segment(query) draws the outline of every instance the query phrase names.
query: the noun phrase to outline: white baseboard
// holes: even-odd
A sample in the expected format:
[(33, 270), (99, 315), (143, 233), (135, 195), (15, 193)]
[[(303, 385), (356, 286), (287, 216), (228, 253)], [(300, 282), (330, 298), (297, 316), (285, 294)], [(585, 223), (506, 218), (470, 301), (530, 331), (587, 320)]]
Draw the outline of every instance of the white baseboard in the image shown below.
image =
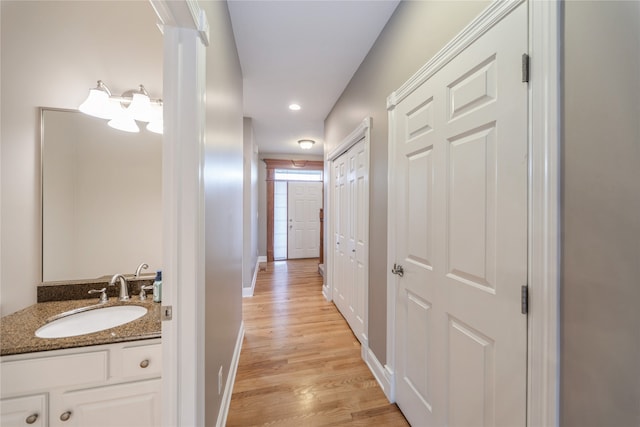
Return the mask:
[(322, 293), (326, 300), (330, 302), (332, 300), (329, 293), (329, 289), (327, 285), (325, 284), (323, 284)]
[[(254, 293), (257, 277), (257, 276), (259, 269), (260, 260), (260, 256), (256, 263), (253, 276), (252, 281), (251, 287), (243, 287), (242, 290), (242, 296), (245, 297), (252, 297)], [(265, 256), (265, 261), (263, 262), (266, 262), (266, 258)]]
[(217, 422), (216, 423), (216, 427), (222, 427), (226, 425), (226, 422), (230, 405), (232, 394), (234, 384), (244, 336), (245, 331), (244, 322), (241, 322), (236, 343), (227, 378)]
[(362, 349), (362, 355), (363, 359), (376, 379), (390, 403), (394, 403), (395, 400), (392, 388), (392, 373), (386, 369), (378, 360), (374, 353), (367, 347), (363, 344)]
[(258, 263), (267, 262), (267, 257), (265, 256), (259, 256), (258, 259)]

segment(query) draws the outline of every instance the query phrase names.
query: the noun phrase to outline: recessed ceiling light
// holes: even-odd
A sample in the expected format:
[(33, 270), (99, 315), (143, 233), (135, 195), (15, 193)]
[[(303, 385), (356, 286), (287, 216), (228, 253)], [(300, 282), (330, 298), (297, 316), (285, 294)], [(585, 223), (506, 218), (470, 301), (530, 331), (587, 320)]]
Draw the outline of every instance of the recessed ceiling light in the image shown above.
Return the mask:
[(297, 111), (301, 109), (301, 106), (298, 104), (292, 103), (294, 104), (290, 104), (288, 108), (293, 111)]

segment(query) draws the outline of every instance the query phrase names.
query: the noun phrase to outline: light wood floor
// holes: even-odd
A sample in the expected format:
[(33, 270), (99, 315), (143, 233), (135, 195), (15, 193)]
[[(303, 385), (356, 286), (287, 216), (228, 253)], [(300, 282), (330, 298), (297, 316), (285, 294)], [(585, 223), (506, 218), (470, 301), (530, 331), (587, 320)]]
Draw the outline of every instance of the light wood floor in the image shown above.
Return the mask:
[(267, 263), (267, 271), (259, 271), (254, 296), (243, 300), (245, 335), (226, 426), (272, 425), (277, 426), (409, 426), (396, 405), (389, 404), (381, 389), (361, 357), (359, 343), (333, 304), (326, 301), (322, 294), (322, 278), (317, 272), (317, 260), (295, 260)]

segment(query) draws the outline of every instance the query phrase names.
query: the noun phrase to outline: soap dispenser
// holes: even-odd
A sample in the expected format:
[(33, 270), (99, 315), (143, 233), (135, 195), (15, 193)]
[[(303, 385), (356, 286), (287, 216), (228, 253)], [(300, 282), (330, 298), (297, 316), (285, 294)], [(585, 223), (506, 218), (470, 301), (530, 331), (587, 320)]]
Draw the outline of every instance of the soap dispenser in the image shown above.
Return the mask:
[(157, 271), (156, 277), (155, 277), (153, 285), (153, 301), (156, 302), (161, 302), (162, 286), (162, 273), (161, 271)]

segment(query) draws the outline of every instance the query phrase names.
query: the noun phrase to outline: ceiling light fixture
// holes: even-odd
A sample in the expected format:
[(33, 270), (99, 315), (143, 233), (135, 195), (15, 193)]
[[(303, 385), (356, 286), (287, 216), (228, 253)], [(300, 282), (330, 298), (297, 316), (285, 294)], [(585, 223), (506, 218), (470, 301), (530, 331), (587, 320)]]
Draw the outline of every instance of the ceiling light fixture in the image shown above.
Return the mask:
[(312, 148), (312, 147), (315, 143), (315, 141), (310, 139), (300, 139), (302, 140), (298, 140), (298, 145), (299, 143), (301, 149), (303, 149), (307, 150)]
[(290, 104), (288, 108), (293, 111), (298, 111), (302, 108), (301, 107), (299, 104), (293, 103), (294, 104)]
[(148, 122), (147, 129), (156, 133), (162, 133), (163, 126), (162, 119), (162, 99), (151, 99), (143, 85), (139, 85), (138, 89), (126, 91), (119, 97), (113, 96), (108, 88), (102, 81), (98, 80), (96, 88), (90, 89), (88, 98), (78, 107), (81, 112), (96, 117), (109, 120), (108, 124), (113, 128), (129, 132), (138, 132), (139, 128), (135, 121)]

